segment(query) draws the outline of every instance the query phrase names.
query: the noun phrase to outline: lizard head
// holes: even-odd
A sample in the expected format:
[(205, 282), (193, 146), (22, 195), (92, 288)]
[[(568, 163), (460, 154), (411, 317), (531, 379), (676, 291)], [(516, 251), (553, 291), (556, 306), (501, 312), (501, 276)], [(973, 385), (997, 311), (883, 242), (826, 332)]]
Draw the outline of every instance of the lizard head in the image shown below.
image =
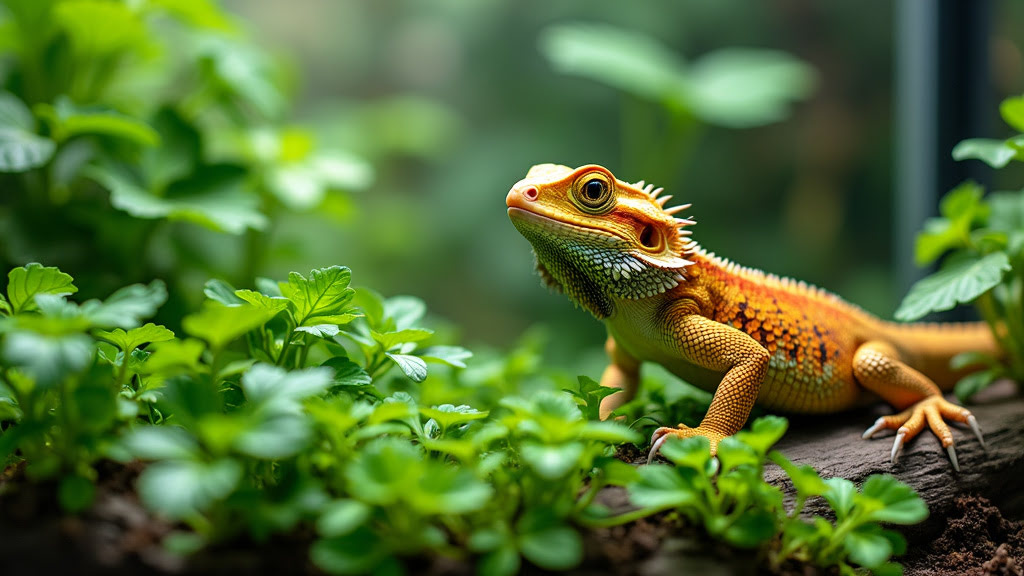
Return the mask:
[(539, 272), (545, 283), (567, 294), (571, 300), (587, 309), (599, 319), (611, 316), (615, 299), (638, 299), (652, 297), (675, 287), (682, 281), (684, 268), (692, 263), (684, 257), (697, 245), (689, 241), (687, 227), (695, 222), (673, 216), (689, 205), (663, 208), (670, 196), (661, 196), (661, 189), (640, 182), (632, 184), (616, 179), (610, 171), (601, 166), (589, 165), (574, 169), (562, 165), (544, 164), (532, 167), (525, 178), (514, 184), (506, 198), (509, 217), (517, 229), (533, 246)]

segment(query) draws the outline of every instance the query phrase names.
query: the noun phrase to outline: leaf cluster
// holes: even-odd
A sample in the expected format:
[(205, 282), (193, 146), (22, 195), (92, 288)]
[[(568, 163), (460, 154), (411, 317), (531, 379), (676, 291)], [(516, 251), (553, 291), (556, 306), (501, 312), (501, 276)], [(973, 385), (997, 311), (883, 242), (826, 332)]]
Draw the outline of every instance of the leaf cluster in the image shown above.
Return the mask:
[[(891, 555), (904, 553), (907, 544), (899, 533), (883, 528), (881, 524), (915, 524), (927, 516), (926, 504), (908, 487), (887, 474), (868, 477), (860, 491), (850, 481), (838, 478), (823, 480), (811, 466), (796, 466), (778, 452), (768, 450), (785, 432), (787, 424), (783, 418), (768, 416), (755, 420), (750, 429), (720, 441), (717, 458), (709, 456), (709, 444), (707, 438), (669, 439), (660, 451), (673, 465), (654, 464), (639, 469), (639, 481), (628, 486), (631, 501), (641, 508), (636, 511), (605, 519), (597, 525), (613, 525), (662, 511), (672, 511), (683, 516), (692, 524), (703, 527), (709, 536), (740, 548), (760, 549), (768, 552), (770, 561), (777, 565), (793, 557), (822, 567), (837, 567), (842, 574), (855, 574), (858, 566), (872, 570), (876, 574), (899, 574), (903, 569), (890, 561)], [(789, 477), (796, 491), (796, 503), (790, 513), (785, 512), (781, 490), (763, 481), (763, 467), (769, 459), (780, 465)], [(807, 519), (801, 516), (805, 503), (811, 497), (823, 497), (835, 513), (835, 521), (818, 516)]]
[[(968, 368), (974, 369), (956, 385), (956, 394), (964, 400), (1001, 377), (1024, 381), (1024, 232), (1024, 191), (995, 191), (987, 194), (979, 184), (968, 180), (947, 193), (940, 202), (940, 216), (928, 219), (917, 238), (915, 255), (918, 265), (928, 265), (941, 260), (939, 269), (913, 285), (895, 313), (897, 319), (907, 321), (919, 319), (930, 313), (948, 310), (959, 304), (973, 304), (990, 328), (1004, 355), (1003, 359), (973, 352), (956, 357), (951, 367), (956, 370)], [(1024, 161), (1021, 151), (1022, 135), (1003, 140), (971, 139), (960, 142), (952, 152), (956, 160), (979, 159), (996, 168), (1004, 167), (1011, 161)], [(1012, 97), (1003, 101), (1000, 111), (1007, 124), (1015, 130), (1024, 132), (1024, 97)]]

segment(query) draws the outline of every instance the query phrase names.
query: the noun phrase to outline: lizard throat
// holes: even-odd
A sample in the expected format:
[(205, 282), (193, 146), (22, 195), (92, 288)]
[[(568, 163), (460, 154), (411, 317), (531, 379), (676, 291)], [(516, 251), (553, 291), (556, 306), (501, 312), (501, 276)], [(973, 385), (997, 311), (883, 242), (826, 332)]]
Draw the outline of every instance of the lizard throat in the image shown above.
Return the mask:
[(510, 219), (522, 235), (532, 244), (537, 261), (537, 267), (545, 283), (562, 291), (575, 303), (587, 309), (598, 319), (605, 319), (613, 313), (615, 299), (638, 299), (652, 297), (674, 288), (683, 280), (683, 267), (653, 265), (650, 257), (644, 258), (625, 240), (611, 234), (562, 222), (520, 209), (510, 208), (509, 213)]

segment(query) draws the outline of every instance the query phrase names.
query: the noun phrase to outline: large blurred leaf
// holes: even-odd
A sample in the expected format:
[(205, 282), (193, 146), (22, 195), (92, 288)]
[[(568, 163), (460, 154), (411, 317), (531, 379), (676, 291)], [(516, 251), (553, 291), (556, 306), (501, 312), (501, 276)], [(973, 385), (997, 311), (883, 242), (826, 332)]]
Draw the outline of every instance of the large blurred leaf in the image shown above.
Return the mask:
[(259, 308), (250, 304), (228, 307), (209, 300), (204, 303), (200, 312), (185, 317), (182, 323), (184, 329), (187, 333), (207, 341), (213, 349), (218, 350), (247, 332), (264, 324), (276, 315), (277, 311)]
[(814, 71), (805, 63), (786, 53), (777, 51), (731, 48), (716, 51), (703, 56), (691, 66), (683, 95), (684, 101), (700, 119), (712, 124), (735, 128), (746, 128), (776, 122), (786, 117), (792, 102), (806, 98), (814, 88)]
[(228, 495), (235, 488), (242, 476), (243, 468), (237, 461), (224, 459), (209, 463), (191, 460), (158, 462), (149, 466), (141, 475), (138, 482), (139, 496), (148, 507), (170, 519), (177, 520), (194, 514), (204, 509), (212, 503)]
[(84, 63), (115, 54), (119, 54), (139, 47), (146, 38), (146, 28), (135, 12), (126, 4), (100, 0), (82, 0), (74, 2), (63, 2), (54, 7), (53, 16), (58, 25), (62, 27), (68, 36), (75, 53), (77, 62)]
[(35, 134), (35, 123), (30, 110), (18, 97), (8, 92), (0, 91), (0, 172), (23, 172), (43, 165), (51, 158), (56, 148), (55, 144), (52, 140)]
[(895, 319), (903, 321), (912, 321), (920, 318), (931, 312), (948, 310), (960, 303), (968, 303), (998, 284), (1010, 268), (1009, 259), (1004, 252), (997, 252), (981, 258), (965, 257), (948, 264), (939, 271), (920, 280), (913, 285), (895, 313)]
[(203, 73), (210, 84), (234, 101), (246, 105), (265, 118), (277, 118), (286, 109), (284, 96), (275, 84), (275, 71), (266, 54), (256, 50), (254, 46), (236, 41), (227, 37), (211, 35), (203, 38), (202, 44), (199, 49)]
[(170, 186), (165, 196), (154, 195), (136, 183), (129, 176), (115, 169), (97, 166), (89, 169), (87, 175), (109, 190), (112, 206), (139, 218), (166, 218), (192, 221), (217, 230), (241, 235), (247, 228), (261, 230), (267, 225), (267, 218), (258, 210), (259, 198), (244, 189), (244, 174), (230, 167), (222, 166), (206, 167), (186, 180), (176, 182)]
[(1001, 168), (1007, 165), (1019, 152), (1006, 142), (1001, 140), (975, 138), (963, 140), (956, 145), (952, 152), (952, 157), (956, 160), (975, 159), (982, 160), (994, 168)]
[(28, 332), (15, 332), (7, 335), (3, 343), (3, 355), (6, 361), (12, 365), (20, 367), (41, 386), (53, 386), (68, 374), (76, 373), (84, 369), (92, 359), (95, 349), (93, 341), (87, 336), (80, 334), (50, 337)]
[(49, 124), (52, 136), (56, 141), (60, 142), (81, 134), (90, 134), (110, 136), (132, 141), (147, 146), (156, 146), (160, 141), (158, 132), (141, 120), (101, 107), (85, 107), (77, 106), (68, 97), (59, 97), (53, 105), (43, 104), (37, 106), (36, 110)]
[(90, 300), (82, 304), (81, 310), (94, 326), (106, 328), (114, 327), (128, 329), (140, 325), (142, 320), (155, 315), (156, 311), (167, 299), (167, 292), (165, 284), (159, 280), (155, 280), (148, 285), (136, 284), (127, 286), (118, 290), (104, 301)]
[(685, 80), (682, 75), (684, 64), (673, 52), (658, 42), (642, 34), (602, 24), (573, 23), (547, 28), (540, 37), (540, 49), (557, 71), (581, 76), (607, 84), (625, 92), (656, 101), (662, 101), (678, 90)]
[(96, 336), (115, 345), (121, 350), (128, 353), (145, 343), (163, 342), (173, 340), (175, 333), (163, 326), (148, 323), (143, 326), (126, 331), (120, 328), (110, 331), (97, 331)]

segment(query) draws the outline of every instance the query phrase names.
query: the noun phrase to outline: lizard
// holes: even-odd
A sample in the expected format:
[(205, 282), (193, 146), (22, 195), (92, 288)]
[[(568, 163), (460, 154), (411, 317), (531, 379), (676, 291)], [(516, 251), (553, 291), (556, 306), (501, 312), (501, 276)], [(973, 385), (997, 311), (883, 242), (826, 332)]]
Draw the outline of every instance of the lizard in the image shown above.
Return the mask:
[(677, 216), (691, 205), (665, 206), (671, 197), (643, 180), (632, 184), (618, 179), (601, 165), (575, 167), (540, 163), (506, 193), (507, 214), (518, 232), (531, 243), (541, 280), (604, 323), (607, 330), (606, 350), (610, 360), (599, 383), (620, 390), (603, 399), (599, 414), (603, 419), (637, 395), (641, 363), (657, 362), (683, 380), (713, 393), (708, 411), (698, 426), (661, 426), (652, 434), (649, 463), (669, 437), (707, 436), (713, 456), (721, 440), (741, 430), (755, 404), (774, 411), (824, 414), (848, 410), (880, 397), (898, 411), (877, 419), (862, 435), (868, 439), (885, 430), (896, 431), (889, 459), (895, 465), (905, 445), (927, 426), (939, 439), (956, 471), (960, 471), (949, 421), (968, 425), (984, 448), (981, 428), (970, 411), (943, 398), (962, 374), (948, 367), (951, 356), (967, 350), (997, 353), (996, 341), (985, 323), (896, 323), (884, 321), (822, 289), (737, 264), (704, 249), (691, 237), (694, 218)]

